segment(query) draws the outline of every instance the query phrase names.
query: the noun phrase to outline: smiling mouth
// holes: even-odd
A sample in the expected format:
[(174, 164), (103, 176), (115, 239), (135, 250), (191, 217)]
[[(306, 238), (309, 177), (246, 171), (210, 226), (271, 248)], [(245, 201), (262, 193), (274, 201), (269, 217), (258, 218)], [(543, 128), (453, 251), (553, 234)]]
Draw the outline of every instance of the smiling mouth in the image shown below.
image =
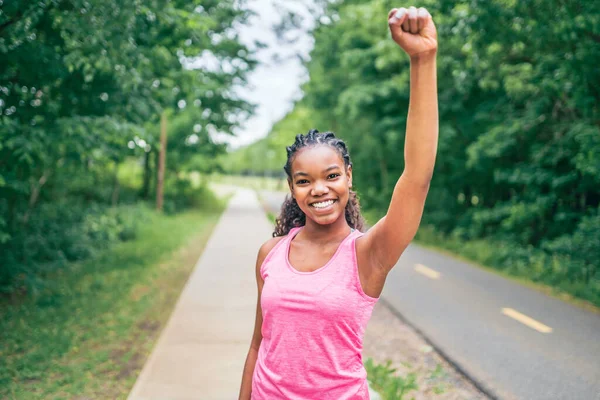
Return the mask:
[(310, 204), (310, 206), (318, 210), (323, 210), (328, 208), (332, 206), (337, 200), (330, 199), (325, 201), (317, 202)]

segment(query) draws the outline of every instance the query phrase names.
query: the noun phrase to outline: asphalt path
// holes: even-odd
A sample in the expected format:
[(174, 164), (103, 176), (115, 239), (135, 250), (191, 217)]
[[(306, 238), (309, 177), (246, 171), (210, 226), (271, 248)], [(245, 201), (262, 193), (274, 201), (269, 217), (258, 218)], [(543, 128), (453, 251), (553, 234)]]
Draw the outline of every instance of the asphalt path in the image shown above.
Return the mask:
[[(600, 400), (600, 315), (566, 303), (485, 270), (411, 243), (387, 278), (382, 297), (400, 316), (418, 330), (446, 357), (489, 394), (498, 399), (546, 400), (551, 399)], [(281, 192), (260, 191), (263, 204), (272, 212), (278, 213), (284, 196)]]

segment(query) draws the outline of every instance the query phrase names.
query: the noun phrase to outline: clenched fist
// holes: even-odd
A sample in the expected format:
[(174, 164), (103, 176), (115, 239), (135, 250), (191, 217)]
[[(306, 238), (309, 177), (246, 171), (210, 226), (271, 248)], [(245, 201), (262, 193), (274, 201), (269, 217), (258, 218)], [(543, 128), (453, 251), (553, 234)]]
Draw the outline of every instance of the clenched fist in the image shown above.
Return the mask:
[(412, 6), (408, 8), (392, 9), (388, 15), (388, 22), (392, 37), (397, 44), (411, 57), (421, 54), (435, 54), (437, 50), (437, 34), (435, 25), (429, 12), (424, 8), (416, 8)]

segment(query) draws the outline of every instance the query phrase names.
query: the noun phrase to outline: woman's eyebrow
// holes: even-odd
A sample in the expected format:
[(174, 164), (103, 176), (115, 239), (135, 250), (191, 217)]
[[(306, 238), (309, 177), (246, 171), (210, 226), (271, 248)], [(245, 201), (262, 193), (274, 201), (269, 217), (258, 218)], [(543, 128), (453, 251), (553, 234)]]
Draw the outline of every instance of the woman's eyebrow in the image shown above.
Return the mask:
[[(293, 174), (293, 177), (300, 176), (309, 176), (309, 174), (305, 172), (299, 171), (298, 171)], [(326, 172), (327, 172), (334, 169), (341, 169), (340, 166), (336, 165), (332, 165), (330, 166), (323, 171)]]

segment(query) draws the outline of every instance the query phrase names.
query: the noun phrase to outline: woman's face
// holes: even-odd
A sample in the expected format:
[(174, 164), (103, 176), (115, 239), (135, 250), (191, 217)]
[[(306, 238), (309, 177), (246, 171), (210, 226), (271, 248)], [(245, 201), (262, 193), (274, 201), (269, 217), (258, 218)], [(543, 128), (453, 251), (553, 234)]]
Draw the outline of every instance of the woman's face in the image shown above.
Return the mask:
[(308, 218), (319, 224), (330, 224), (336, 221), (341, 215), (344, 219), (346, 205), (348, 201), (352, 178), (351, 166), (346, 169), (342, 158), (336, 150), (327, 145), (318, 145), (302, 149), (296, 154), (291, 166), (292, 180), (288, 181), (290, 189), (300, 208)]

